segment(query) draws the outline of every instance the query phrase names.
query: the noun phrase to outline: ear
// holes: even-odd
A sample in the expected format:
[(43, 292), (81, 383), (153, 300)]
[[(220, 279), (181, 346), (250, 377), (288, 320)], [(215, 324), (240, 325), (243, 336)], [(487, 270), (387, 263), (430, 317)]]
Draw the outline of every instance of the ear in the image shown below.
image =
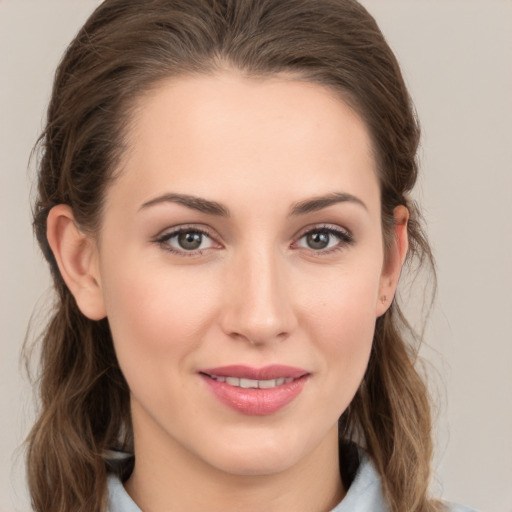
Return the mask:
[(402, 267), (406, 257), (408, 249), (408, 234), (407, 227), (409, 216), (409, 211), (405, 206), (399, 205), (394, 210), (394, 215), (395, 225), (391, 247), (381, 274), (378, 300), (377, 305), (377, 318), (385, 313), (391, 304), (397, 287)]
[(47, 238), (59, 268), (61, 275), (70, 291), (74, 297), (81, 312), (91, 320), (101, 320), (106, 314), (100, 282), (96, 244), (94, 240), (81, 231), (75, 221), (72, 210), (68, 205), (61, 204), (52, 208), (47, 218)]

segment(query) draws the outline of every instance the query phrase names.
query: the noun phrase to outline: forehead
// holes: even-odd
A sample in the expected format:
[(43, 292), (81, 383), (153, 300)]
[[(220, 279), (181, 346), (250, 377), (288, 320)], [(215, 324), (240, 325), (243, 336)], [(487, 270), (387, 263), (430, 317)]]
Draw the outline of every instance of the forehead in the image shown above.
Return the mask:
[(121, 181), (130, 182), (143, 202), (155, 194), (170, 191), (196, 194), (205, 197), (216, 195), (216, 199), (232, 199), (231, 192), (253, 198), (258, 191), (266, 192), (270, 201), (273, 192), (286, 194), (293, 201), (304, 195), (312, 196), (332, 192), (332, 187), (343, 188), (345, 192), (362, 194), (375, 193), (378, 186), (370, 137), (362, 120), (341, 98), (339, 94), (327, 87), (286, 76), (247, 78), (233, 71), (219, 74), (181, 77), (162, 82), (138, 100), (127, 135), (127, 150), (122, 167)]

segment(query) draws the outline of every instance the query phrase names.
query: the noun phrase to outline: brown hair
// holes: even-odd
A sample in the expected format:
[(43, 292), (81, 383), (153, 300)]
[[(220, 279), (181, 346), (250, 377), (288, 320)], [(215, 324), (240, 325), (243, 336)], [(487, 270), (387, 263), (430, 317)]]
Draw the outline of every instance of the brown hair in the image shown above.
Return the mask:
[[(39, 386), (41, 411), (28, 440), (27, 467), (33, 506), (37, 512), (100, 512), (106, 506), (106, 475), (105, 450), (114, 447), (131, 450), (132, 442), (128, 387), (117, 363), (107, 319), (92, 322), (81, 313), (60, 274), (46, 237), (46, 221), (51, 207), (63, 203), (71, 206), (80, 228), (94, 234), (100, 223), (104, 195), (124, 148), (124, 136), (137, 98), (164, 78), (193, 73), (211, 73), (228, 66), (248, 75), (270, 75), (288, 71), (306, 80), (326, 85), (339, 92), (365, 121), (373, 141), (381, 189), (383, 226), (386, 245), (393, 239), (393, 210), (398, 204), (409, 207), (409, 260), (415, 256), (432, 263), (432, 256), (421, 227), (418, 211), (407, 197), (417, 178), (418, 125), (397, 61), (372, 17), (355, 0), (107, 0), (94, 12), (68, 48), (57, 71), (45, 129), (39, 141), (42, 148), (38, 179), (38, 195), (34, 210), (34, 227), (40, 246), (50, 265), (57, 294), (55, 310), (42, 336)], [(340, 420), (342, 437), (363, 443), (380, 473), (391, 511), (434, 511), (441, 506), (427, 497), (432, 451), (430, 410), (427, 390), (415, 367), (417, 348), (413, 338), (408, 344), (405, 339), (407, 324), (395, 300), (388, 311), (377, 320), (372, 352), (366, 375), (353, 401)]]

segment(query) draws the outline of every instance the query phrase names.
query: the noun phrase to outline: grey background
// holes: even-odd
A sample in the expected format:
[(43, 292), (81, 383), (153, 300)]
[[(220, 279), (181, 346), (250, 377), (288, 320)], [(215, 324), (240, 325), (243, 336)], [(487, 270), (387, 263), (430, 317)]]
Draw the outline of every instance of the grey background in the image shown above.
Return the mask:
[[(432, 374), (432, 388), (439, 404), (434, 491), (448, 499), (463, 502), (488, 512), (512, 512), (512, 39), (512, 2), (506, 0), (366, 0), (362, 2), (373, 13), (401, 62), (423, 126), (422, 161), (423, 176), (416, 195), (425, 207), (429, 230), (438, 263), (439, 293), (426, 334), (424, 355), (438, 370)], [(23, 451), (19, 448), (34, 418), (31, 390), (19, 367), (19, 352), (31, 314), (38, 303), (41, 308), (48, 302), (48, 273), (31, 235), (29, 208), (34, 169), (28, 169), (29, 153), (42, 127), (54, 69), (64, 49), (98, 1), (92, 0), (0, 0), (0, 420), (0, 512), (30, 510), (24, 482)], [(412, 300), (411, 315), (416, 315), (417, 306)]]

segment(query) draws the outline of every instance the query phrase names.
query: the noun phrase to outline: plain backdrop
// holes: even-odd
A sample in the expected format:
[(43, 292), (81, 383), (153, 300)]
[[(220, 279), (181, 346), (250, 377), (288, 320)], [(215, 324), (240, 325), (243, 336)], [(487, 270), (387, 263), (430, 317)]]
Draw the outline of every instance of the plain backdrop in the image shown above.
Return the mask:
[[(423, 127), (421, 184), (415, 195), (425, 207), (428, 228), (438, 263), (439, 293), (426, 333), (424, 355), (438, 369), (433, 380), (439, 403), (434, 491), (447, 499), (462, 502), (487, 512), (512, 512), (512, 78), (512, 2), (508, 0), (364, 0), (364, 4), (375, 17), (399, 58)], [(24, 481), (23, 451), (20, 447), (34, 417), (31, 390), (19, 364), (19, 354), (29, 319), (37, 304), (42, 308), (48, 301), (49, 275), (32, 237), (29, 209), (34, 169), (28, 167), (29, 153), (42, 127), (54, 70), (67, 44), (99, 1), (95, 0), (0, 0), (0, 321), (0, 512), (29, 511), (29, 503)]]

